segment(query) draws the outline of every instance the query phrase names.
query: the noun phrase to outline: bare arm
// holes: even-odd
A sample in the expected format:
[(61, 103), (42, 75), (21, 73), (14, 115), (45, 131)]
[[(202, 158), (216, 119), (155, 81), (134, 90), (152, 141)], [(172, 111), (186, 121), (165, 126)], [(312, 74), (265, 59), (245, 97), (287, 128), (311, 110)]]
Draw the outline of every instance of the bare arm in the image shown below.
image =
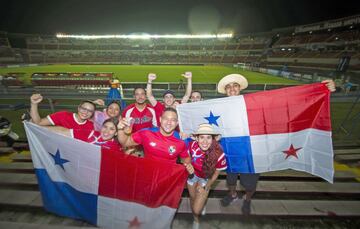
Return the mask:
[(149, 73), (148, 76), (148, 80), (147, 84), (146, 91), (147, 98), (151, 105), (154, 106), (156, 105), (157, 101), (153, 95), (152, 90), (152, 81), (156, 79), (156, 74), (152, 73)]
[(181, 102), (182, 103), (186, 103), (189, 99), (191, 95), (192, 89), (192, 73), (190, 72), (185, 72), (185, 74), (181, 75), (187, 79), (187, 85), (186, 89), (185, 94), (182, 99)]
[(123, 147), (129, 147), (139, 145), (132, 139), (131, 134), (131, 129), (130, 125), (127, 121), (126, 118), (121, 118), (117, 126), (118, 128), (118, 134), (117, 136), (118, 140)]
[(41, 118), (39, 114), (38, 107), (38, 105), (43, 99), (44, 98), (40, 95), (42, 94), (33, 94), (30, 98), (31, 103), (30, 114), (31, 118), (31, 122), (43, 126), (47, 126), (51, 125), (50, 121), (46, 118)]

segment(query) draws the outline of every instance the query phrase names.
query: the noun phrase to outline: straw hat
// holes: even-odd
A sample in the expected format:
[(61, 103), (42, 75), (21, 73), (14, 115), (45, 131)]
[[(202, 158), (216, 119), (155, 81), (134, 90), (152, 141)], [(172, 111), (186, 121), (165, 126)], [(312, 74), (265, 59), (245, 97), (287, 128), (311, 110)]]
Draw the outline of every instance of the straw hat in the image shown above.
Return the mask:
[(221, 138), (221, 134), (220, 134), (214, 130), (212, 126), (209, 124), (207, 124), (203, 123), (205, 124), (200, 124), (196, 132), (191, 135), (194, 136), (194, 137), (198, 135), (214, 135), (216, 140), (219, 141)]
[(227, 85), (231, 83), (237, 83), (240, 85), (240, 89), (242, 90), (248, 87), (248, 83), (247, 79), (243, 76), (239, 74), (231, 74), (224, 77), (219, 81), (217, 89), (219, 93), (226, 94), (225, 88), (226, 86)]

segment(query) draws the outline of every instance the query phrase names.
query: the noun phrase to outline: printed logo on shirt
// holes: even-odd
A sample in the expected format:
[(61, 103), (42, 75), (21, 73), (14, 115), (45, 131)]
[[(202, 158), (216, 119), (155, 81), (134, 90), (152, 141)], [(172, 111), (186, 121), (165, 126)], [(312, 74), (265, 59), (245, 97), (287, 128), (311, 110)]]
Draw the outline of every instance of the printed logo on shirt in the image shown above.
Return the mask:
[(149, 146), (155, 147), (157, 145), (155, 144), (157, 143), (153, 142), (148, 143), (151, 145)]
[(176, 151), (176, 150), (175, 146), (170, 146), (168, 149), (168, 150), (170, 154), (174, 154)]

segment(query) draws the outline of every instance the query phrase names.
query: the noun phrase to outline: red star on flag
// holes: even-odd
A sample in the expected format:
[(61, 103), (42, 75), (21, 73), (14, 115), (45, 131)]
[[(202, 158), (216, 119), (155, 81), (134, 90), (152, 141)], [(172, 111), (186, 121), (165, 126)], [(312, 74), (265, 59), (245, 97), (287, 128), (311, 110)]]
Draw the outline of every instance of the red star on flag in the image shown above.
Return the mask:
[(127, 228), (140, 228), (141, 223), (140, 222), (137, 217), (137, 216), (132, 220), (127, 222), (129, 222), (129, 227)]
[(285, 158), (286, 160), (289, 156), (293, 156), (297, 158), (298, 158), (297, 154), (296, 152), (301, 149), (302, 149), (302, 147), (298, 148), (295, 149), (292, 144), (291, 144), (290, 148), (288, 150), (282, 151), (282, 152), (286, 154), (286, 158)]

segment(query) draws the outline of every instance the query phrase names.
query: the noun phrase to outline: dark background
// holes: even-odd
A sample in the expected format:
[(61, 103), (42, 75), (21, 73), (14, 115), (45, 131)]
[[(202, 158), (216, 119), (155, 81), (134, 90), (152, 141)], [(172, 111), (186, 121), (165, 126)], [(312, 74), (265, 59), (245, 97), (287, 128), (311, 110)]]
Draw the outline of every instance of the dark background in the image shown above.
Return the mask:
[(299, 25), (360, 14), (360, 1), (350, 1), (282, 0), (211, 0), (207, 1), (169, 0), (164, 1), (140, 0), (110, 1), (102, 0), (60, 0), (56, 1), (52, 0), (45, 1), (35, 0), (31, 1), (8, 0), (1, 1), (0, 26), (0, 31), (19, 33), (29, 33), (52, 34), (61, 32), (71, 34), (125, 34), (138, 33), (163, 34), (190, 33), (213, 33), (232, 32), (239, 34), (270, 31), (270, 29), (290, 26)]

